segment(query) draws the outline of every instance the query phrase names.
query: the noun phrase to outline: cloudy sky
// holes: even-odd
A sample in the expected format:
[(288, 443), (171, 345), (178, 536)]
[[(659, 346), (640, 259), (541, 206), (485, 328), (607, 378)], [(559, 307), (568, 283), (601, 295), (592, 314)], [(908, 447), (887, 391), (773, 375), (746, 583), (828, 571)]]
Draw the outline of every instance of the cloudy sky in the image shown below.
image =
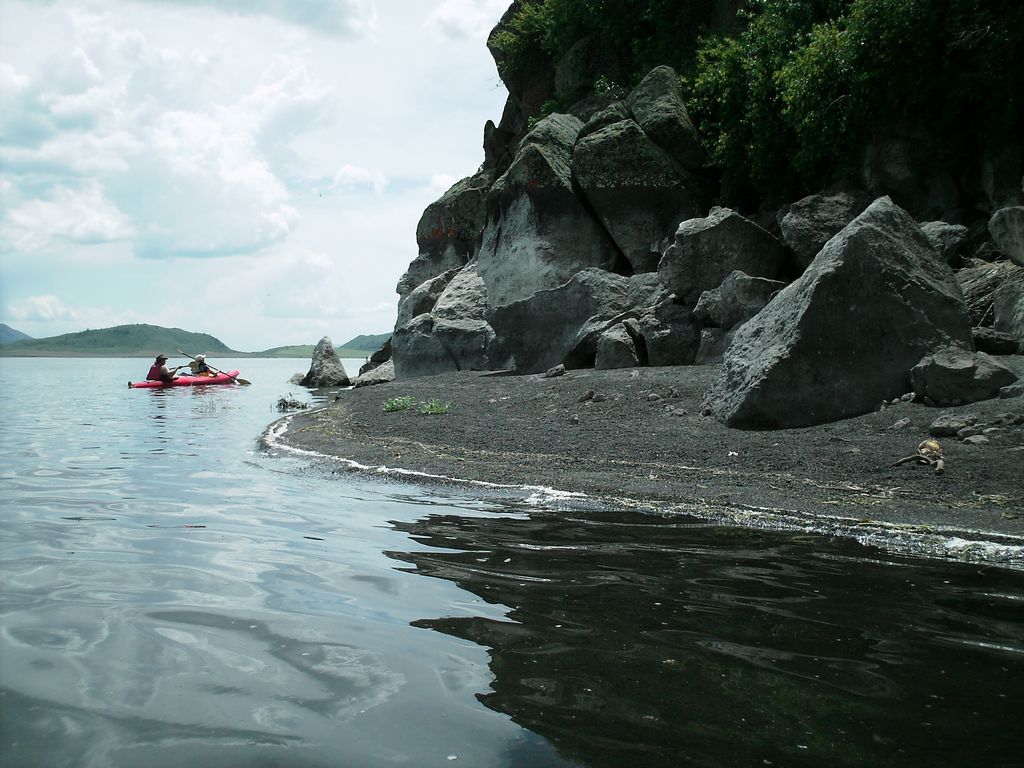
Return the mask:
[(0, 1), (0, 321), (35, 337), (130, 323), (148, 323), (213, 334), (234, 349), (252, 351), (285, 344), (314, 343), (326, 334), (339, 344), (358, 334), (390, 332), (396, 311), (395, 285), (416, 252), (415, 227), (422, 210), (458, 179), (473, 173), (483, 160), (482, 133), (486, 119), (499, 120), (506, 94), (485, 46), (486, 35), (509, 5), (509, 0), (90, 0), (42, 2)]

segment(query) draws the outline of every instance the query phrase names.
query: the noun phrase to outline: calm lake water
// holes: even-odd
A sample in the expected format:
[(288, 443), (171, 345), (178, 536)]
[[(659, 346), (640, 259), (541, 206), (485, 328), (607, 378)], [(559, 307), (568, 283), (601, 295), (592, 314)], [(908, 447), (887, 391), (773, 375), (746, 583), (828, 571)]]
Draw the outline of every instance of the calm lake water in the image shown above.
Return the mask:
[(0, 359), (0, 573), (0, 766), (174, 767), (581, 766), (1020, 766), (1024, 747), (1020, 716), (1024, 686), (1024, 574), (999, 568), (909, 559), (826, 538), (720, 528), (687, 518), (663, 518), (615, 509), (568, 509), (551, 500), (482, 498), (476, 490), (436, 490), (356, 475), (303, 459), (260, 451), (256, 439), (277, 414), (277, 397), (318, 398), (287, 382), (306, 360), (216, 360), (223, 369), (239, 368), (254, 386), (127, 390), (126, 381), (144, 377), (150, 360)]

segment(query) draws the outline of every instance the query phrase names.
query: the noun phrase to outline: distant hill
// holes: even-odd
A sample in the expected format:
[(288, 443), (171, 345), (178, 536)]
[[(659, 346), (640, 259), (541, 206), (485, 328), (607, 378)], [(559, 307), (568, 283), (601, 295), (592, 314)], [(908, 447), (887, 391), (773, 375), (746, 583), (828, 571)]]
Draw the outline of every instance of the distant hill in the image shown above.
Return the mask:
[[(373, 352), (377, 351), (391, 335), (390, 333), (371, 335), (360, 335), (335, 348), (339, 358), (364, 358)], [(263, 357), (311, 358), (315, 345), (291, 345), (289, 346), (276, 347), (258, 352), (253, 352), (250, 356)]]
[[(276, 347), (256, 352), (242, 352), (231, 349), (213, 335), (186, 331), (181, 329), (142, 324), (124, 325), (36, 339), (0, 324), (3, 333), (19, 334), (10, 341), (0, 342), (0, 356), (131, 357), (150, 357), (162, 352), (174, 358), (180, 350), (192, 355), (201, 353), (233, 357), (311, 358), (314, 345), (295, 345)], [(381, 347), (391, 334), (361, 335), (336, 348), (339, 358), (364, 358)]]
[(233, 356), (237, 354), (218, 339), (208, 334), (193, 333), (180, 329), (141, 324), (132, 324), (103, 329), (91, 330), (38, 339), (24, 339), (4, 344), (0, 348), (0, 355), (15, 356), (125, 357), (151, 357), (161, 352), (175, 358), (179, 349), (191, 354), (214, 353), (224, 356)]
[(15, 341), (32, 339), (32, 337), (5, 324), (0, 323), (0, 344), (7, 344)]
[(384, 343), (391, 337), (392, 333), (383, 333), (385, 334), (367, 335), (359, 335), (344, 344), (340, 345), (339, 349), (344, 348), (374, 352), (381, 348)]

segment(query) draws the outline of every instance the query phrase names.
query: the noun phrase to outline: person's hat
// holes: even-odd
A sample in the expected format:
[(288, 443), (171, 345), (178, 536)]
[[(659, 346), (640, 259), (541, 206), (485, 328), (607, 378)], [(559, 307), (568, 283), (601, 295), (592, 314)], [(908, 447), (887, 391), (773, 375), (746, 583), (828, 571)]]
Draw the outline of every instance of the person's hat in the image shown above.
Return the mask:
[(205, 355), (201, 354), (197, 354), (195, 358), (196, 361), (205, 361)]
[(168, 358), (166, 355), (161, 353), (156, 356), (156, 360), (158, 361), (163, 360), (167, 360)]

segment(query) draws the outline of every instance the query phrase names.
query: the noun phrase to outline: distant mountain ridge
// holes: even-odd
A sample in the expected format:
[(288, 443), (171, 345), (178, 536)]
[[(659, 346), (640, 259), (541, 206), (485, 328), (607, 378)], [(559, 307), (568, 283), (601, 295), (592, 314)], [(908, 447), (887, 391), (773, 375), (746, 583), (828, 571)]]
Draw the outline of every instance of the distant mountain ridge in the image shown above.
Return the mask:
[(174, 356), (179, 349), (195, 354), (200, 353), (234, 354), (232, 350), (212, 335), (145, 324), (132, 324), (65, 334), (39, 339), (26, 339), (3, 345), (0, 354), (7, 355), (42, 356), (128, 356), (137, 357), (154, 356), (161, 352)]
[(9, 326), (0, 322), (0, 344), (5, 344), (21, 340), (25, 340), (32, 339), (33, 337)]
[[(2, 329), (5, 337), (9, 331), (19, 335), (9, 341), (0, 342), (0, 356), (131, 357), (152, 357), (161, 352), (177, 358), (179, 349), (189, 354), (201, 354), (237, 357), (283, 357), (306, 358), (311, 356), (314, 345), (298, 345), (277, 347), (257, 352), (243, 352), (232, 349), (212, 335), (146, 324), (131, 324), (102, 329), (96, 329), (36, 339), (3, 325)], [(337, 348), (339, 356), (353, 358), (366, 356), (380, 347), (391, 334), (359, 335)]]
[[(340, 358), (364, 358), (381, 348), (386, 341), (391, 337), (390, 333), (369, 335), (359, 335), (341, 345), (336, 345), (335, 350)], [(253, 356), (270, 357), (286, 357), (307, 358), (312, 356), (315, 345), (290, 345), (271, 348), (258, 353), (252, 353)]]

